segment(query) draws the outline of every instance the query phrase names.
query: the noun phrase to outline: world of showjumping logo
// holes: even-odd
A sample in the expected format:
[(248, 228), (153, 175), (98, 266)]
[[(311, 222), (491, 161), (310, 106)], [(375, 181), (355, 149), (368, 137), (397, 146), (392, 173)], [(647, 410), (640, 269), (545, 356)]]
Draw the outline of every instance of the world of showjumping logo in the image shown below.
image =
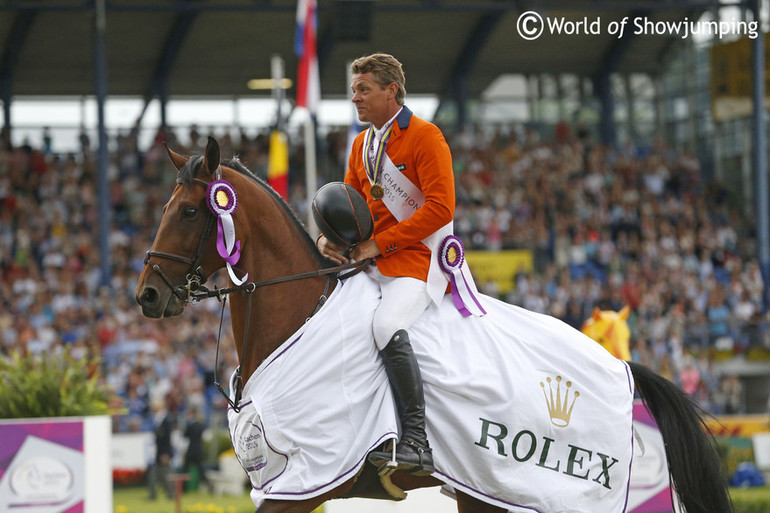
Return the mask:
[(716, 37), (720, 39), (731, 35), (746, 36), (754, 40), (758, 35), (758, 22), (738, 20), (690, 20), (687, 16), (681, 20), (653, 20), (645, 16), (631, 17), (627, 16), (619, 20), (604, 21), (598, 16), (592, 18), (585, 16), (580, 19), (569, 19), (563, 16), (544, 16), (535, 11), (525, 11), (517, 18), (516, 31), (523, 40), (535, 40), (545, 35), (555, 36), (598, 35), (608, 34), (619, 39), (629, 34), (638, 35), (675, 36), (685, 39), (695, 35)]

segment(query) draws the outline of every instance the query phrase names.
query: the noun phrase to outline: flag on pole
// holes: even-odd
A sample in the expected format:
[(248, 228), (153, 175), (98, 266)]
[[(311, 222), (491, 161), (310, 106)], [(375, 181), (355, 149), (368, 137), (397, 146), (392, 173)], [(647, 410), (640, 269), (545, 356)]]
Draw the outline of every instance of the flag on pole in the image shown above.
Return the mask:
[(315, 133), (315, 125), (314, 121), (321, 98), (319, 73), (317, 57), (317, 23), (316, 0), (298, 0), (296, 20), (297, 24), (295, 36), (295, 52), (299, 58), (297, 78), (297, 85), (296, 106), (305, 108), (309, 114), (304, 122), (306, 210), (308, 229), (311, 237), (316, 237), (317, 231), (312, 214), (312, 198), (317, 188), (317, 181)]
[(267, 176), (269, 185), (286, 200), (288, 201), (288, 175), (289, 159), (287, 138), (285, 133), (280, 130), (273, 130), (270, 136), (269, 155)]
[(316, 0), (298, 0), (296, 19), (295, 52), (299, 59), (297, 79), (297, 85), (296, 106), (307, 108), (311, 114), (316, 115), (320, 99), (320, 80), (317, 57), (317, 21)]

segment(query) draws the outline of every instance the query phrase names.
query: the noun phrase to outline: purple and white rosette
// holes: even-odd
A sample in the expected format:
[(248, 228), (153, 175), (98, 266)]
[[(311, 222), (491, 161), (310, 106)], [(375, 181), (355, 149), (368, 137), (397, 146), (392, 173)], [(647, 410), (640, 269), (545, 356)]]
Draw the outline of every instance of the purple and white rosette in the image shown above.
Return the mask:
[(478, 293), (475, 284), (467, 266), (463, 266), (465, 259), (464, 248), (460, 239), (453, 235), (447, 235), (439, 246), (438, 259), (440, 268), (448, 275), (451, 285), (451, 293), (454, 304), (458, 311), (465, 317), (473, 315), (482, 316), (486, 314), (477, 297)]
[(230, 183), (222, 179), (211, 181), (206, 190), (206, 202), (210, 210), (217, 218), (217, 238), (216, 245), (218, 253), (225, 261), (229, 276), (236, 285), (241, 285), (249, 278), (247, 273), (241, 279), (236, 276), (232, 266), (240, 260), (241, 248), (240, 241), (235, 241), (235, 229), (232, 216), (237, 206), (237, 196), (233, 187)]

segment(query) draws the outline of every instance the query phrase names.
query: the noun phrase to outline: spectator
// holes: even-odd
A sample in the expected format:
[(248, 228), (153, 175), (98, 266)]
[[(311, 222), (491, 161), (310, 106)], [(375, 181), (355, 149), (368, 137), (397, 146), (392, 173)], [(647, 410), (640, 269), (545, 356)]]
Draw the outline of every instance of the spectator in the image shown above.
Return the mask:
[(204, 465), (203, 434), (205, 430), (198, 407), (192, 406), (187, 413), (187, 421), (184, 432), (184, 437), (187, 439), (188, 443), (184, 459), (184, 470), (190, 474), (189, 489), (196, 490), (201, 482), (208, 487)]
[(173, 422), (164, 399), (157, 399), (152, 402), (152, 409), (154, 425), (155, 445), (155, 454), (154, 463), (148, 470), (149, 500), (157, 500), (157, 486), (160, 486), (170, 500), (174, 497), (173, 485), (167, 476), (172, 472), (171, 463), (173, 452), (171, 437), (173, 426)]
[(701, 377), (700, 372), (695, 364), (692, 357), (689, 357), (685, 360), (684, 367), (679, 374), (678, 380), (680, 386), (684, 392), (693, 397), (695, 396), (699, 389), (701, 382)]

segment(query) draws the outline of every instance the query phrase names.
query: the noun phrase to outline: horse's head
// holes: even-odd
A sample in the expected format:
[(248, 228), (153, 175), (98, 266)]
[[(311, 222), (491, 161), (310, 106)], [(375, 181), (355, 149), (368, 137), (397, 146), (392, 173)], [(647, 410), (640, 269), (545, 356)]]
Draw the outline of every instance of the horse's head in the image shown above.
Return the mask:
[(215, 218), (207, 206), (206, 195), (207, 187), (211, 181), (221, 176), (220, 151), (217, 141), (210, 136), (204, 155), (190, 158), (178, 154), (167, 148), (169, 157), (178, 171), (177, 184), (166, 206), (154, 241), (145, 259), (145, 265), (139, 278), (135, 296), (145, 316), (155, 318), (174, 316), (182, 313), (191, 293), (213, 272), (224, 266), (224, 261), (217, 253), (215, 240), (216, 236)]
[(617, 358), (625, 360), (630, 360), (629, 342), (630, 338), (630, 331), (627, 323), (627, 319), (630, 311), (629, 307), (625, 306), (618, 313), (610, 310), (599, 310), (599, 308), (595, 308), (591, 317), (585, 321), (581, 329), (582, 332), (596, 341)]

